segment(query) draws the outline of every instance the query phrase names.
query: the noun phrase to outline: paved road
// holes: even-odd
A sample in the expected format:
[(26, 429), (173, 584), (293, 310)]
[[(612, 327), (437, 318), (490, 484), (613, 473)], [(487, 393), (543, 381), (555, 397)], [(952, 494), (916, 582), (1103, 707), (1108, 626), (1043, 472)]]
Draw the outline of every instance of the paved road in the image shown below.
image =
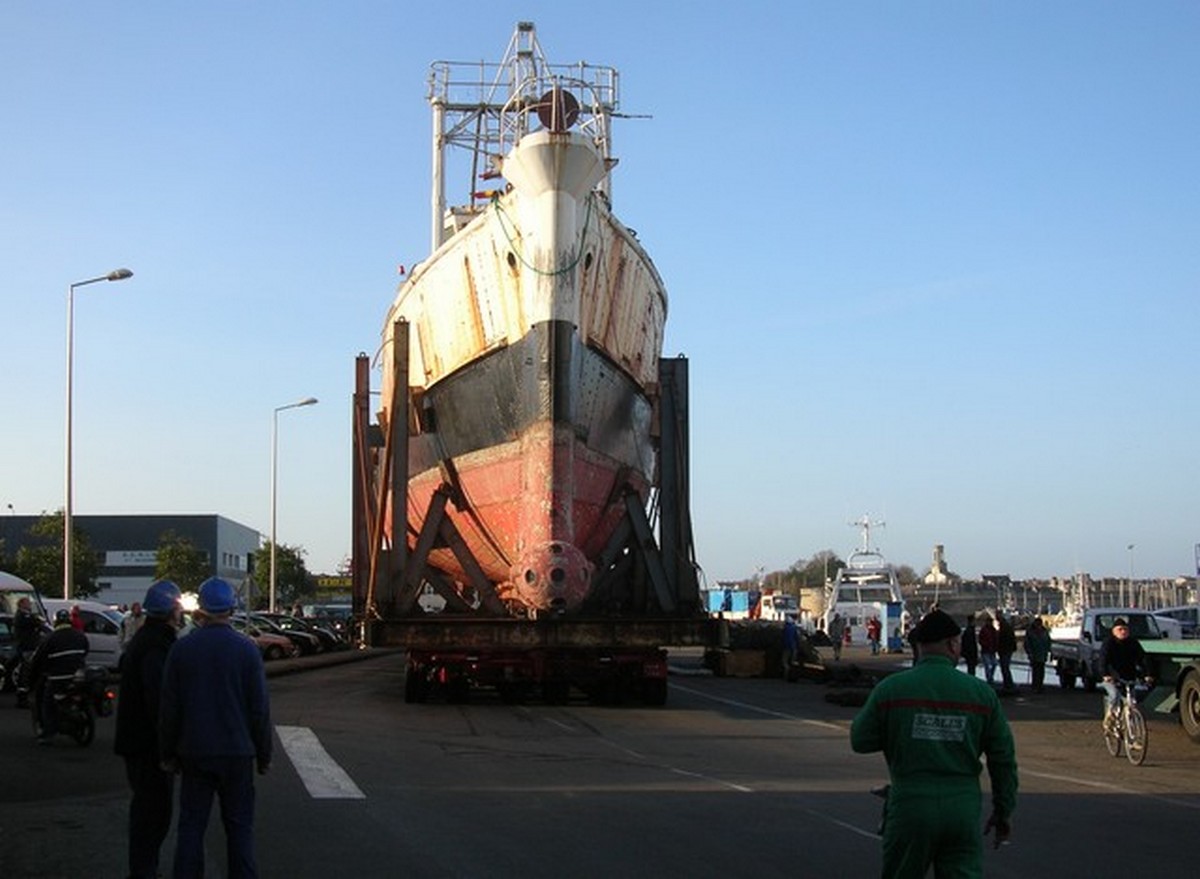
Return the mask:
[[(674, 675), (667, 708), (602, 708), (585, 704), (509, 706), (485, 697), (464, 705), (405, 705), (402, 658), (393, 656), (271, 679), (274, 720), (288, 747), (259, 786), (258, 832), (263, 876), (539, 877), (636, 875), (704, 877), (876, 876), (879, 866), (876, 824), (880, 803), (866, 792), (886, 776), (881, 757), (853, 755), (846, 736), (855, 708), (826, 701), (830, 689), (813, 683)], [(987, 877), (1113, 875), (1113, 864), (1137, 862), (1162, 878), (1195, 876), (1193, 830), (1200, 819), (1200, 747), (1189, 743), (1173, 719), (1152, 719), (1149, 759), (1141, 768), (1107, 756), (1098, 732), (1099, 696), (1055, 691), (1005, 700), (1017, 736), (1022, 786), (1012, 845), (986, 854)], [(50, 750), (32, 745), (26, 715), (0, 697), (0, 743), (5, 779), (0, 788), (0, 877), (121, 877), (126, 798), (120, 761), (111, 754), (112, 722), (103, 721), (97, 742), (85, 751), (65, 741)], [(222, 875), (221, 839), (215, 819), (210, 837), (210, 875)]]

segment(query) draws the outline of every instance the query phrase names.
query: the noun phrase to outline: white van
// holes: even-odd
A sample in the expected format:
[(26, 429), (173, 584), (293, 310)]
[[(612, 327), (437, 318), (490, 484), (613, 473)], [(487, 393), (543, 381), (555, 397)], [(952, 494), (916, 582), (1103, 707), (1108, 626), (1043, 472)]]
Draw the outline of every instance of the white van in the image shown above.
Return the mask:
[(84, 631), (89, 641), (89, 651), (86, 661), (87, 665), (96, 665), (111, 669), (117, 669), (120, 657), (119, 633), (123, 615), (120, 611), (102, 603), (84, 600), (70, 600), (43, 598), (43, 602), (49, 615), (48, 619), (53, 624), (54, 617), (58, 610), (69, 610), (78, 605), (84, 624)]

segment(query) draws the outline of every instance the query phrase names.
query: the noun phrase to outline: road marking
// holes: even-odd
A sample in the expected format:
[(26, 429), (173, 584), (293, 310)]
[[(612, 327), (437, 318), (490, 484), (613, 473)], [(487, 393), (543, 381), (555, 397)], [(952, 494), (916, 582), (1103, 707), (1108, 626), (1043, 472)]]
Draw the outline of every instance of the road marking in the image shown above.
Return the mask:
[(1178, 799), (1174, 797), (1147, 793), (1123, 786), (1107, 782), (1098, 781), (1072, 776), (1067, 776), (1037, 771), (1021, 768), (1019, 772), (1021, 776), (1029, 776), (1054, 781), (1076, 784), (1082, 786), (1105, 790), (1129, 796), (1136, 796), (1190, 809), (1200, 809), (1200, 804), (1188, 800)]
[(847, 732), (847, 727), (835, 723), (810, 719), (786, 713), (760, 707), (749, 703), (717, 697), (705, 692), (672, 683), (672, 688), (716, 702), (778, 718), (795, 721), (814, 726), (841, 732)]
[(665, 763), (659, 763), (636, 751), (607, 738), (601, 738), (600, 741), (638, 760), (672, 773), (701, 780), (744, 793), (754, 793), (753, 789), (748, 787), (727, 781), (701, 773), (682, 769)]
[(365, 795), (352, 779), (330, 756), (311, 729), (305, 727), (275, 726), (284, 749), (309, 793), (314, 799), (365, 799)]
[(876, 840), (881, 838), (878, 833), (865, 830), (855, 825), (833, 818), (829, 814), (809, 809), (803, 809), (803, 811), (812, 816), (821, 819), (859, 835)]

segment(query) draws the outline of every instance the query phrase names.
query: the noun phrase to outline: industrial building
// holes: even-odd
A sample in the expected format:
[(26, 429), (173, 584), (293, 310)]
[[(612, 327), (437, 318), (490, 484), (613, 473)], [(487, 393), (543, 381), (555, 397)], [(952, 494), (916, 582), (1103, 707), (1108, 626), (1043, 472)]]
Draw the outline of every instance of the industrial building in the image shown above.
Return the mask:
[[(130, 515), (76, 515), (72, 517), (73, 531), (84, 534), (96, 554), (99, 565), (96, 581), (101, 590), (93, 599), (116, 606), (140, 601), (154, 578), (158, 546), (167, 532), (188, 540), (209, 558), (213, 575), (226, 579), (241, 592), (249, 577), (253, 555), (263, 542), (263, 536), (254, 529), (216, 514), (186, 515)], [(5, 558), (14, 559), (22, 546), (44, 545), (45, 541), (30, 534), (31, 529), (44, 516), (0, 515), (0, 538)]]

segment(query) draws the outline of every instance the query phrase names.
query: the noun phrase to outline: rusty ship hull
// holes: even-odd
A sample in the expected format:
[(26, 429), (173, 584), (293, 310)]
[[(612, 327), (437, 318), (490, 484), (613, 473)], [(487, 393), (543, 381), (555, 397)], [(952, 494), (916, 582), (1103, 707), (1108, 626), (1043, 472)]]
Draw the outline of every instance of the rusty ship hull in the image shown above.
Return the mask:
[[(534, 36), (517, 34), (502, 69), (510, 86), (500, 98), (496, 140), (474, 146), (489, 156), (488, 192), (473, 192), (471, 204), (452, 208), (439, 201), (435, 180), (433, 253), (402, 283), (384, 326), (383, 411), (391, 410), (394, 394), (407, 394), (410, 426), (406, 538), (412, 545), (438, 490), (450, 491), (446, 512), (510, 613), (520, 616), (573, 612), (584, 605), (591, 589), (598, 555), (621, 520), (629, 492), (645, 502), (654, 483), (656, 451), (653, 433), (658, 367), (667, 308), (665, 287), (647, 252), (611, 211), (608, 123), (615, 105), (615, 75), (608, 68), (556, 70), (542, 60)], [(410, 326), (407, 388), (391, 387), (392, 329), (401, 319)], [(467, 583), (468, 573), (450, 548), (436, 547), (428, 562), (454, 583)], [(433, 92), (436, 143), (448, 144), (446, 113), (458, 106), (449, 86)], [(392, 541), (400, 539), (399, 529), (388, 523)]]

